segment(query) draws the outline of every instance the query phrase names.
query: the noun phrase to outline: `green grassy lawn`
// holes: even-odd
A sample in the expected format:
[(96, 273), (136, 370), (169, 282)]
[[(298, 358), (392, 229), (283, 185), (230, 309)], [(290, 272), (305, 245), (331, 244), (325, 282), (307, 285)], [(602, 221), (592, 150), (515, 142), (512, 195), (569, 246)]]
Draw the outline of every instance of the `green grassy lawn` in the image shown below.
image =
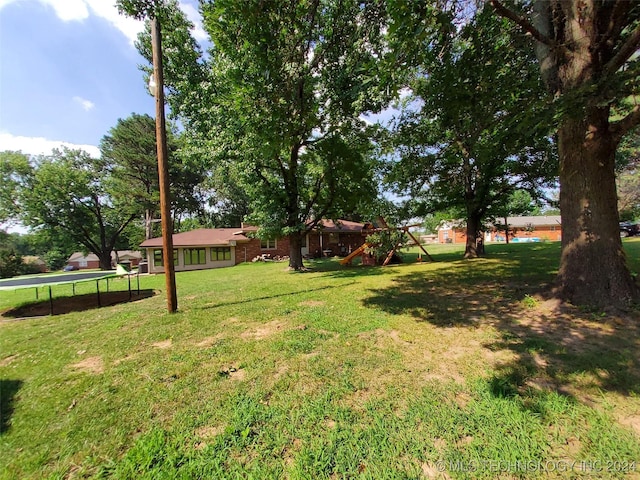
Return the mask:
[[(428, 247), (436, 262), (413, 263), (418, 250), (405, 253), (406, 264), (386, 267), (341, 267), (335, 259), (309, 262), (309, 273), (287, 272), (284, 263), (245, 264), (230, 268), (177, 274), (179, 314), (167, 315), (163, 276), (141, 276), (141, 299), (100, 308), (92, 304), (96, 284), (80, 284), (75, 292), (89, 299), (82, 310), (50, 316), (13, 318), (9, 310), (35, 300), (34, 290), (0, 292), (0, 379), (2, 415), (0, 422), (0, 478), (250, 478), (331, 479), (335, 478), (400, 479), (431, 478), (640, 478), (640, 388), (639, 311), (619, 314), (578, 309), (545, 299), (543, 287), (553, 280), (559, 257), (559, 244), (487, 245), (487, 258), (463, 261), (459, 245)], [(632, 271), (640, 272), (640, 239), (624, 241)], [(70, 302), (71, 287), (55, 288), (56, 302)], [(126, 280), (112, 281), (110, 290), (127, 290)]]

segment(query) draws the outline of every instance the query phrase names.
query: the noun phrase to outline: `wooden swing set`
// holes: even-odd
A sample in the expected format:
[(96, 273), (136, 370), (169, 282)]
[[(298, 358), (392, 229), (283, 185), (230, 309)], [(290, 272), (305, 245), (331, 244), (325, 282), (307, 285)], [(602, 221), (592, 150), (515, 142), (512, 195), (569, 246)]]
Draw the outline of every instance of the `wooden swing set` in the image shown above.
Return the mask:
[[(396, 230), (401, 231), (410, 237), (426, 256), (430, 261), (434, 261), (433, 259), (417, 238), (408, 230), (411, 228), (421, 226), (420, 224), (411, 225), (396, 227), (390, 227), (382, 217), (378, 217), (378, 223), (383, 226), (380, 228), (373, 228), (368, 229), (372, 232), (378, 232)], [(350, 265), (355, 257), (366, 254), (366, 249), (376, 246), (365, 242), (365, 243), (351, 253), (346, 257), (340, 261), (340, 265)], [(388, 253), (382, 265), (383, 266), (387, 266), (402, 243), (398, 241)], [(418, 261), (422, 261), (420, 255)]]

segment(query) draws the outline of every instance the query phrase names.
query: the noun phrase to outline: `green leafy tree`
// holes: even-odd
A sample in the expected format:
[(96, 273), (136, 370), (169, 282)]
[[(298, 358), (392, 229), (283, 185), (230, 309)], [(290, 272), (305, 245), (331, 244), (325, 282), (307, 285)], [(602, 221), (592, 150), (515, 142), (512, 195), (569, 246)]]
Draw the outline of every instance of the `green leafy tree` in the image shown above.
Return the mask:
[(637, 52), (640, 45), (640, 3), (632, 1), (536, 0), (516, 3), (512, 8), (499, 0), (489, 0), (498, 15), (508, 18), (534, 39), (533, 47), (539, 63), (539, 73), (556, 108), (559, 156), (560, 206), (562, 221), (562, 251), (557, 284), (557, 295), (574, 303), (601, 307), (614, 306), (625, 307), (640, 297), (640, 292), (628, 269), (619, 233), (615, 175), (615, 152), (625, 135), (640, 123), (640, 106), (626, 103), (630, 96), (638, 93), (639, 58)]
[(399, 251), (407, 242), (407, 237), (403, 231), (392, 228), (384, 231), (375, 232), (367, 236), (366, 243), (370, 245), (365, 250), (366, 253), (375, 257), (376, 263), (380, 264), (384, 262), (390, 253), (393, 251), (396, 258), (401, 260), (401, 255)]
[[(537, 128), (521, 114), (540, 104), (537, 100), (543, 92), (533, 56), (521, 53), (526, 40), (512, 41), (509, 23), (494, 16), (489, 9), (481, 10), (458, 31), (455, 12), (447, 13), (435, 9), (430, 21), (436, 24), (428, 26), (434, 34), (423, 55), (416, 58), (410, 85), (413, 95), (395, 126), (396, 156), (392, 159), (388, 179), (400, 193), (409, 193), (411, 198), (425, 203), (421, 210), (428, 212), (447, 210), (459, 211), (466, 222), (466, 238), (465, 259), (482, 254), (480, 238), (484, 220), (490, 218), (492, 209), (501, 204), (516, 190), (524, 187), (535, 193), (555, 176), (554, 147), (544, 128)], [(399, 47), (412, 54), (421, 45), (409, 35)], [(423, 17), (402, 15), (395, 22), (416, 21), (416, 29), (424, 23)], [(545, 115), (544, 109), (540, 108), (537, 114)]]
[(31, 169), (29, 161), (29, 156), (21, 152), (9, 151), (2, 151), (0, 154), (0, 224), (16, 218), (19, 210), (17, 191), (19, 190), (21, 179), (26, 175), (28, 175)]
[[(154, 222), (159, 212), (159, 190), (155, 119), (148, 115), (134, 114), (124, 119), (119, 119), (116, 125), (102, 138), (100, 146), (102, 159), (106, 162), (109, 173), (107, 189), (117, 203), (137, 206), (144, 219), (144, 239), (152, 238)], [(204, 180), (203, 168), (190, 158), (186, 162), (184, 156), (180, 154), (179, 147), (180, 140), (175, 133), (170, 130), (167, 134), (169, 173), (171, 188), (171, 203), (174, 220), (178, 220), (182, 214), (200, 214), (203, 209), (203, 200), (200, 186)]]
[(0, 278), (9, 278), (18, 275), (23, 267), (23, 263), (22, 256), (16, 253), (14, 250), (10, 249), (0, 248)]
[[(164, 45), (175, 45), (176, 49), (166, 48), (168, 101), (176, 115), (180, 116), (193, 145), (224, 168), (238, 172), (238, 180), (250, 201), (250, 221), (260, 226), (259, 234), (265, 236), (290, 236), (290, 268), (302, 269), (301, 241), (303, 235), (325, 217), (336, 217), (355, 210), (358, 204), (370, 201), (377, 193), (372, 171), (372, 150), (366, 125), (358, 117), (361, 112), (380, 106), (367, 93), (375, 77), (378, 10), (356, 1), (316, 0), (262, 2), (258, 0), (240, 2), (229, 0), (206, 2), (201, 5), (205, 27), (213, 43), (208, 59), (203, 59), (188, 39), (188, 26), (173, 2), (161, 2), (156, 6), (122, 0), (119, 4), (127, 13), (137, 15), (164, 15), (171, 28), (165, 30)], [(148, 41), (143, 38), (139, 45), (142, 54), (148, 56)]]
[(205, 184), (208, 194), (207, 198), (210, 224), (217, 227), (239, 227), (245, 218), (249, 218), (251, 211), (250, 205), (251, 200), (242, 183), (243, 176), (238, 164), (226, 162), (220, 162), (213, 166), (210, 175)]
[(70, 255), (57, 249), (50, 249), (42, 255), (43, 260), (46, 264), (49, 270), (53, 271), (62, 269), (65, 265)]
[(42, 157), (31, 163), (28, 171), (15, 175), (16, 183), (14, 190), (16, 197), (16, 210), (14, 214), (23, 224), (32, 228), (48, 231), (55, 236), (63, 236), (98, 256), (101, 269), (111, 269), (111, 252), (121, 232), (136, 216), (130, 205), (115, 203), (106, 190), (108, 171), (104, 161), (91, 158), (87, 153), (79, 150), (63, 149), (48, 157)]
[(153, 236), (153, 220), (157, 217), (159, 205), (158, 169), (155, 133), (155, 120), (148, 115), (134, 114), (125, 119), (118, 119), (117, 123), (102, 139), (100, 144), (101, 156), (108, 164), (111, 171), (110, 179), (111, 183), (110, 188), (114, 195), (123, 202), (132, 201), (139, 206), (144, 216), (144, 222), (145, 240)]

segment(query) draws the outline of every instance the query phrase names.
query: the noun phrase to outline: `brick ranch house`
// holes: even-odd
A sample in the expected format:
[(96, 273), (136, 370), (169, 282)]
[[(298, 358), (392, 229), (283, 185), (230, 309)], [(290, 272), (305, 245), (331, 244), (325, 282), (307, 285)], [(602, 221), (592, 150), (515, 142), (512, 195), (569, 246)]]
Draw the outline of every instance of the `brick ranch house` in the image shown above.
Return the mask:
[[(86, 269), (100, 269), (99, 258), (94, 253), (85, 254), (82, 252), (76, 252), (71, 255), (67, 261), (67, 264), (81, 270)], [(128, 265), (134, 267), (138, 265), (142, 258), (141, 252), (129, 250), (119, 250), (116, 257), (116, 252), (111, 252), (112, 265), (113, 267), (117, 263)]]
[[(184, 271), (227, 267), (250, 261), (258, 256), (267, 255), (284, 257), (289, 255), (289, 238), (263, 239), (255, 237), (257, 227), (244, 224), (239, 228), (196, 229), (192, 231), (173, 234), (173, 260), (176, 271)], [(342, 220), (336, 221), (324, 220), (320, 225), (306, 235), (302, 243), (302, 256), (312, 257), (346, 255), (363, 244), (367, 234), (367, 224)], [(149, 273), (159, 273), (164, 272), (162, 253), (162, 237), (145, 240), (140, 246), (146, 250)]]
[[(551, 216), (531, 216), (507, 217), (507, 223), (509, 226), (510, 241), (516, 243), (520, 242), (541, 241), (561, 241), (561, 217), (558, 215)], [(438, 243), (466, 243), (466, 229), (463, 221), (448, 221), (442, 223), (438, 229)], [(498, 230), (492, 224), (489, 229), (484, 232), (484, 242), (505, 242), (505, 234), (504, 230)], [(504, 225), (504, 219), (497, 219), (495, 224)]]

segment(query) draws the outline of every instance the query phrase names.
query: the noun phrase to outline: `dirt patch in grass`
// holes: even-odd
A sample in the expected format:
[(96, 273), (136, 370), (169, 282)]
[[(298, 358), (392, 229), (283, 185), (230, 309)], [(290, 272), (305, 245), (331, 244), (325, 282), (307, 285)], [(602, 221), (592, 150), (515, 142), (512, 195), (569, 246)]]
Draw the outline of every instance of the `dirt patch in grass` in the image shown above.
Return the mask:
[(136, 290), (131, 292), (131, 299), (128, 291), (108, 292), (101, 292), (99, 304), (97, 294), (87, 294), (68, 297), (53, 298), (52, 307), (48, 299), (42, 301), (38, 301), (0, 312), (0, 319), (4, 320), (11, 319), (37, 317), (51, 315), (53, 310), (53, 315), (61, 315), (73, 312), (85, 311), (103, 307), (134, 302), (148, 298), (157, 294), (154, 290), (141, 290), (139, 295)]
[(279, 332), (284, 331), (287, 325), (285, 321), (275, 320), (268, 323), (262, 325), (258, 327), (252, 328), (240, 334), (240, 338), (247, 340), (248, 339), (254, 339), (258, 340), (267, 338)]
[(203, 441), (197, 441), (193, 447), (197, 450), (202, 450), (208, 446), (207, 441), (213, 439), (224, 432), (225, 426), (204, 426), (195, 430), (195, 436)]
[(71, 368), (77, 371), (93, 374), (102, 374), (104, 371), (104, 365), (101, 357), (97, 356), (93, 356), (85, 359), (77, 363), (70, 365)]
[(239, 381), (244, 381), (246, 378), (246, 372), (244, 369), (240, 368), (241, 369), (236, 369), (234, 370), (230, 369), (229, 373), (229, 377), (234, 380)]
[(630, 428), (640, 437), (640, 414), (633, 414), (635, 415), (623, 416), (618, 416), (617, 421), (622, 425), (626, 427)]
[(171, 339), (167, 339), (167, 340), (156, 342), (151, 344), (151, 346), (152, 346), (159, 349), (166, 349), (171, 348), (172, 344), (172, 340)]
[(225, 426), (221, 425), (214, 426), (204, 426), (199, 428), (195, 430), (195, 435), (203, 439), (210, 439), (224, 432)]
[(138, 353), (133, 353), (121, 358), (117, 359), (113, 362), (113, 365), (116, 366), (124, 362), (125, 362), (136, 359), (138, 357)]
[(214, 336), (206, 337), (195, 344), (196, 347), (201, 348), (206, 348), (210, 347), (214, 345), (225, 336), (221, 333)]

